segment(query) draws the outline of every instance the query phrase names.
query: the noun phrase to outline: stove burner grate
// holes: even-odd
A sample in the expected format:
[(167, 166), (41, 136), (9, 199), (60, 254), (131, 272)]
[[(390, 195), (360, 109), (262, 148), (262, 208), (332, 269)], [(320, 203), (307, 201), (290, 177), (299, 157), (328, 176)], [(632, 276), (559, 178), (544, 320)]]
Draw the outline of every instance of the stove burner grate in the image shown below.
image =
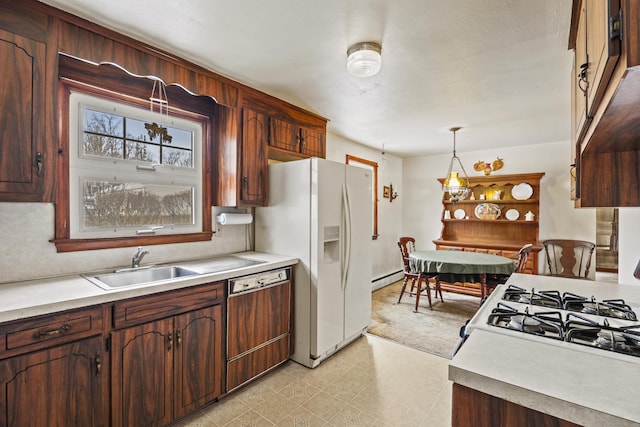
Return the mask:
[(551, 338), (561, 340), (565, 339), (562, 326), (562, 318), (560, 312), (543, 312), (532, 314), (529, 313), (528, 308), (523, 312), (515, 309), (505, 304), (499, 303), (497, 308), (493, 309), (486, 322), (491, 325), (522, 332)]
[(592, 296), (590, 300), (584, 297), (568, 293), (563, 294), (564, 304), (563, 305), (566, 310), (582, 312), (586, 314), (590, 314), (613, 318), (636, 321), (637, 317), (634, 311), (621, 299), (604, 300), (599, 302)]
[(537, 292), (533, 289), (530, 291), (510, 284), (504, 293), (502, 299), (508, 301), (526, 304), (542, 306), (550, 308), (562, 308), (562, 297), (558, 291), (543, 291)]
[(503, 294), (502, 299), (506, 301), (539, 306), (561, 309), (612, 318), (634, 321), (638, 320), (635, 312), (621, 299), (613, 299), (600, 301), (596, 301), (595, 297), (588, 298), (568, 292), (561, 293), (553, 290), (535, 292), (535, 289), (528, 290), (514, 285), (509, 285), (505, 290)]
[(569, 322), (566, 339), (569, 342), (633, 356), (640, 357), (640, 332), (638, 331), (640, 325), (624, 328), (611, 328), (606, 325), (599, 325), (595, 326), (588, 323), (578, 322)]
[(554, 311), (530, 313), (527, 306), (523, 312), (503, 303), (498, 303), (497, 307), (489, 314), (487, 322), (490, 325), (534, 335), (559, 340), (633, 356), (640, 357), (640, 324), (619, 327), (610, 325), (606, 318), (599, 322), (576, 312), (565, 313), (567, 319), (563, 321), (562, 312)]

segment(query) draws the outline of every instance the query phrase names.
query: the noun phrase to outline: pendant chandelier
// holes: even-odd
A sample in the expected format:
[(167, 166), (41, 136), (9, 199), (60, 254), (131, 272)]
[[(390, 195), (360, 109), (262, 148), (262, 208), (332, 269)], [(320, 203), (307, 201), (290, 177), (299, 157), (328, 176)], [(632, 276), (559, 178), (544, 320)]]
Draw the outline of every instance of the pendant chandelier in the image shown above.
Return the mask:
[[(449, 201), (456, 202), (459, 200), (465, 199), (469, 193), (469, 178), (460, 160), (456, 154), (456, 141), (455, 136), (456, 132), (462, 128), (460, 127), (453, 127), (448, 130), (453, 131), (453, 155), (451, 159), (447, 175), (443, 182), (442, 189), (450, 194)], [(460, 171), (454, 171), (454, 161), (457, 161)], [(464, 176), (459, 176), (461, 171)]]

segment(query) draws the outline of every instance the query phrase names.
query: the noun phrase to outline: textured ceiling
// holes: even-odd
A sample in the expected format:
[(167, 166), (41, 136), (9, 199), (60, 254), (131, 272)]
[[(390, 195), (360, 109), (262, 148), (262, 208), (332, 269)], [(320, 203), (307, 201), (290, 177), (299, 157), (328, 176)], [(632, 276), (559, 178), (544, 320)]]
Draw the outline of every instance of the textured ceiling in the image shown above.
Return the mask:
[[(572, 0), (158, 0), (46, 0), (44, 2), (144, 41), (243, 83), (329, 118), (328, 131), (348, 139), (379, 149), (384, 142), (386, 151), (404, 157), (451, 152), (452, 141), (450, 126), (463, 126), (457, 135), (457, 148), (459, 152), (570, 140), (570, 76), (572, 53), (567, 49)], [(346, 72), (346, 51), (352, 43), (374, 40), (382, 45), (382, 68), (379, 74), (365, 78), (354, 78)]]

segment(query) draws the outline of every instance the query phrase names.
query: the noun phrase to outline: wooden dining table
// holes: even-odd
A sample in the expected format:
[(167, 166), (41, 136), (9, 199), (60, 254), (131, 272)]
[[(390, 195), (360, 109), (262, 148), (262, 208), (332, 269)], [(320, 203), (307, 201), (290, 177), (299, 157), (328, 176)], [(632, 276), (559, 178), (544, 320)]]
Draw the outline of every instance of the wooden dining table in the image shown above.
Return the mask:
[(508, 276), (515, 271), (515, 264), (513, 259), (497, 255), (473, 252), (446, 250), (423, 250), (409, 253), (409, 265), (412, 271), (421, 272), (428, 276), (433, 276), (438, 282), (446, 276), (448, 282), (454, 278), (464, 280), (478, 278), (481, 285), (481, 299), (488, 295), (486, 278), (488, 274)]

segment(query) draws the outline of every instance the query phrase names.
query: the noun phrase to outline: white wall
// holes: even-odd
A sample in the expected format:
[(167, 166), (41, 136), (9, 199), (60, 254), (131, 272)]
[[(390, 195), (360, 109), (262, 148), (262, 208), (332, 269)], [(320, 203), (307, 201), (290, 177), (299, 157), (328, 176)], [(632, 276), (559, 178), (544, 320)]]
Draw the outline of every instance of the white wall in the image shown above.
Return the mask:
[(640, 232), (640, 208), (619, 208), (619, 252), (618, 281), (619, 283), (640, 285), (640, 280), (636, 279), (633, 275), (636, 266), (640, 259), (640, 246), (639, 242)]
[[(0, 203), (0, 283), (7, 283), (38, 278), (87, 272), (103, 269), (120, 268), (130, 266), (135, 247), (76, 252), (57, 253), (54, 244), (48, 241), (54, 237), (54, 205), (46, 203)], [(250, 226), (241, 225), (220, 226), (220, 232), (210, 241), (204, 242), (146, 246), (150, 253), (143, 259), (143, 264), (150, 264), (202, 258), (227, 253), (243, 251), (250, 247)]]
[[(374, 290), (399, 279), (398, 272), (402, 270), (399, 250), (396, 243), (401, 234), (402, 226), (402, 201), (405, 196), (402, 184), (402, 159), (385, 153), (384, 168), (381, 168), (381, 152), (327, 132), (327, 148), (326, 159), (344, 163), (348, 154), (378, 163), (379, 167), (378, 174), (378, 238), (372, 242), (373, 247), (372, 274)], [(391, 184), (398, 188), (399, 197), (392, 202), (383, 197), (383, 186)]]
[[(379, 238), (373, 242), (373, 269), (374, 289), (398, 279), (397, 273), (402, 268), (396, 242), (401, 235), (414, 235), (420, 248), (434, 248), (432, 241), (440, 236), (441, 190), (437, 178), (445, 175), (451, 155), (403, 159), (387, 154), (384, 169), (379, 170)], [(135, 248), (110, 249), (81, 252), (57, 253), (54, 244), (48, 241), (54, 237), (54, 206), (46, 203), (0, 203), (0, 284), (43, 277), (94, 271), (106, 268), (117, 268), (129, 265)], [(562, 142), (515, 148), (458, 153), (469, 174), (476, 174), (471, 165), (479, 160), (491, 161), (498, 156), (504, 158), (505, 166), (499, 173), (504, 174), (545, 172), (541, 185), (540, 239), (559, 237), (595, 241), (595, 208), (574, 209), (569, 197), (568, 160), (570, 156), (570, 143)], [(158, 263), (200, 258), (247, 250), (253, 248), (251, 226), (220, 226), (220, 232), (209, 242), (149, 246), (150, 253), (142, 263)], [(619, 283), (640, 284), (632, 275), (640, 254), (640, 247), (637, 243), (640, 232), (640, 208), (620, 208), (619, 229)], [(344, 163), (346, 153), (380, 163), (381, 155), (379, 151), (328, 133), (327, 138), (327, 159)], [(382, 196), (382, 187), (390, 183), (398, 187), (399, 197), (391, 203)], [(226, 210), (218, 207), (214, 212)]]
[[(478, 161), (490, 162), (499, 157), (504, 159), (504, 168), (494, 174), (512, 174), (546, 172), (541, 181), (540, 210), (539, 219), (540, 223), (539, 240), (550, 238), (580, 239), (596, 242), (595, 209), (589, 208), (575, 209), (570, 199), (569, 176), (570, 142), (560, 142), (495, 150), (458, 152), (467, 173), (471, 176), (480, 175), (473, 168), (473, 164)], [(435, 247), (432, 241), (441, 235), (442, 190), (437, 178), (446, 175), (451, 155), (444, 155), (404, 159), (403, 200), (403, 234), (415, 236), (418, 248), (431, 249)], [(539, 257), (539, 268), (544, 269), (544, 257)]]

